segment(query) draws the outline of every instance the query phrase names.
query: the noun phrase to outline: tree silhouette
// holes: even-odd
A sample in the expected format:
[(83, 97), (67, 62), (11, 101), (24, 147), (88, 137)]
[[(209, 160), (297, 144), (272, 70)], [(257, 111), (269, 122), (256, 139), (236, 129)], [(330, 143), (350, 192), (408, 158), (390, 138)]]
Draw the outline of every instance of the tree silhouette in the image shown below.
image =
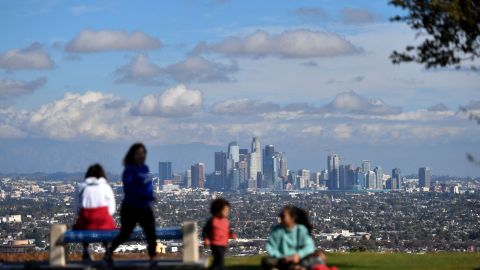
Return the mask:
[(472, 63), (471, 68), (477, 69), (473, 62), (480, 57), (480, 1), (476, 0), (391, 0), (389, 4), (404, 9), (407, 15), (398, 15), (391, 18), (391, 21), (406, 22), (411, 28), (417, 32), (417, 36), (425, 38), (420, 45), (408, 45), (403, 52), (394, 51), (390, 57), (394, 64), (399, 64), (405, 62), (415, 62), (425, 65), (426, 68), (447, 67), (453, 66), (460, 69), (466, 62), (471, 61)]

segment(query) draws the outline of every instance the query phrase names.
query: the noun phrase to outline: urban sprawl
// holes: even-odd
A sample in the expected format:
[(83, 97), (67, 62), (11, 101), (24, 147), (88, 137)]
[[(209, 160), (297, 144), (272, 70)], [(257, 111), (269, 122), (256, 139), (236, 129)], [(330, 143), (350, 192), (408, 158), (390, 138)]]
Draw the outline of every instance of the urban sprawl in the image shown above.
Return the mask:
[[(156, 196), (154, 207), (157, 227), (178, 226), (185, 221), (196, 220), (201, 227), (209, 216), (209, 202), (216, 197), (223, 196), (232, 203), (231, 222), (239, 238), (231, 244), (230, 254), (237, 255), (263, 254), (266, 240), (271, 226), (278, 222), (278, 213), (283, 205), (294, 204), (307, 210), (314, 226), (313, 235), (317, 246), (322, 249), (334, 251), (424, 252), (444, 250), (453, 251), (475, 251), (480, 248), (480, 178), (434, 177), (427, 166), (420, 168), (416, 176), (402, 176), (399, 168), (393, 168), (390, 175), (385, 173), (379, 165), (372, 168), (370, 161), (364, 159), (360, 167), (342, 164), (340, 155), (329, 153), (325, 170), (316, 173), (306, 169), (289, 170), (285, 153), (278, 152), (273, 145), (266, 145), (262, 150), (259, 138), (253, 138), (250, 149), (241, 149), (236, 142), (229, 143), (226, 152), (214, 152), (214, 172), (206, 173), (204, 163), (193, 164), (191, 168), (180, 174), (172, 171), (172, 162), (160, 161), (158, 174), (152, 174)], [(76, 219), (73, 207), (76, 183), (84, 180), (79, 177), (70, 177), (61, 181), (16, 175), (0, 177), (0, 252), (30, 252), (47, 250), (49, 230), (52, 224), (63, 223), (71, 226)], [(167, 241), (158, 245), (157, 251), (161, 253), (181, 253), (181, 242)], [(145, 243), (129, 243), (118, 248), (120, 252), (140, 252), (146, 248)], [(123, 198), (123, 188), (121, 182), (111, 176), (110, 183), (115, 191), (117, 203)], [(103, 252), (102, 245), (94, 245), (94, 251)], [(82, 247), (71, 245), (73, 251)], [(114, 216), (118, 223), (118, 212)]]

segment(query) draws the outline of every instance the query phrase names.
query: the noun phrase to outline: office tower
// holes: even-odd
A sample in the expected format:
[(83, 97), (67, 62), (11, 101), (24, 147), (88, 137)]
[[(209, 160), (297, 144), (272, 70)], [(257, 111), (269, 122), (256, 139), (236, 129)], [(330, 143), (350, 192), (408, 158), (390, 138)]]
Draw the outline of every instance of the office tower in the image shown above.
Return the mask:
[(370, 172), (371, 168), (371, 164), (369, 160), (363, 160), (362, 163), (362, 170), (365, 174), (366, 173)]
[(257, 175), (256, 180), (257, 184), (257, 188), (262, 188), (264, 184), (263, 185), (264, 177), (262, 172), (258, 172)]
[(287, 182), (289, 183), (296, 188), (298, 188), (298, 186), (297, 173), (293, 171), (289, 171), (288, 173)]
[(281, 178), (287, 177), (287, 172), (288, 170), (287, 165), (287, 161), (286, 154), (284, 153), (276, 153), (275, 156), (276, 158), (278, 171), (277, 172), (277, 176)]
[(229, 176), (229, 183), (228, 190), (232, 191), (236, 191), (239, 190), (240, 184), (240, 174), (238, 169), (236, 168), (234, 168), (230, 171)]
[(159, 183), (160, 185), (164, 185), (164, 181), (167, 180), (172, 180), (172, 162), (159, 162)]
[(328, 180), (329, 178), (328, 184), (328, 188), (331, 189), (338, 189), (340, 188), (339, 177), (339, 171), (340, 159), (338, 155), (334, 154), (333, 155), (329, 155), (327, 161), (327, 167), (329, 175)]
[(327, 187), (328, 183), (328, 179), (329, 175), (328, 170), (323, 170), (321, 173), (320, 179), (319, 186), (323, 187)]
[(310, 175), (310, 182), (311, 184), (315, 184), (317, 187), (320, 186), (321, 177), (322, 173), (320, 172), (315, 172)]
[(248, 175), (249, 179), (256, 179), (257, 175), (258, 172), (262, 172), (262, 152), (260, 142), (258, 138), (259, 137), (253, 137), (251, 145), (251, 152), (249, 155), (249, 159), (248, 164), (249, 168), (248, 171)]
[(367, 185), (367, 189), (376, 189), (376, 175), (374, 171), (370, 171), (366, 173)]
[(394, 190), (403, 188), (402, 187), (401, 178), (401, 172), (399, 168), (395, 168), (393, 169), (392, 170), (391, 183), (390, 188)]
[(359, 189), (366, 189), (367, 187), (367, 180), (366, 175), (360, 168), (356, 170), (355, 175), (356, 180), (356, 184)]
[(376, 175), (376, 189), (383, 189), (383, 171), (381, 167), (380, 166), (376, 166), (374, 170), (374, 171)]
[(245, 160), (246, 162), (248, 159), (248, 149), (239, 149), (239, 161)]
[(234, 168), (235, 168), (237, 164), (239, 161), (239, 147), (237, 143), (238, 142), (230, 142), (228, 146), (227, 157), (227, 171), (229, 171)]
[(309, 187), (310, 175), (310, 170), (304, 169), (302, 169), (298, 171), (298, 176), (297, 174), (298, 180), (298, 186), (297, 188), (301, 189), (305, 189)]
[(192, 178), (191, 169), (187, 169), (189, 170), (186, 170), (184, 177), (184, 186), (188, 188), (190, 188), (192, 185)]
[(227, 170), (227, 154), (223, 151), (219, 152), (215, 152), (214, 157), (214, 176), (213, 183), (208, 185), (211, 189), (219, 191), (220, 190), (224, 190), (228, 175)]
[(247, 184), (248, 176), (248, 164), (246, 160), (240, 160), (238, 164), (239, 178), (240, 184), (240, 188), (246, 188)]
[(276, 178), (276, 173), (275, 150), (273, 145), (267, 145), (264, 150), (263, 157), (263, 176), (262, 187), (265, 188), (273, 188)]
[(192, 182), (192, 188), (204, 188), (205, 186), (205, 164), (203, 163), (198, 163), (191, 166)]
[(431, 184), (431, 172), (429, 167), (421, 167), (423, 168), (419, 168), (419, 187), (422, 188), (430, 188)]

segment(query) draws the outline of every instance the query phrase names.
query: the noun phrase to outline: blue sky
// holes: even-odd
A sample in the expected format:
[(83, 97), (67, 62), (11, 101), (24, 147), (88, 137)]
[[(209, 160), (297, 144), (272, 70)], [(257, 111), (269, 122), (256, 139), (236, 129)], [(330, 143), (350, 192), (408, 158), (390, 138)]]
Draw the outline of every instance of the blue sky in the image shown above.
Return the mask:
[[(404, 165), (406, 171), (414, 172), (417, 166), (430, 165), (435, 173), (465, 175), (478, 175), (479, 169), (464, 160), (465, 152), (478, 150), (480, 128), (458, 112), (459, 106), (467, 106), (472, 110), (480, 110), (479, 72), (447, 70), (428, 70), (416, 64), (392, 65), (388, 57), (392, 51), (417, 42), (415, 35), (405, 24), (388, 22), (390, 17), (401, 12), (384, 1), (186, 1), (1, 1), (0, 6), (0, 134), (5, 148), (11, 140), (28, 142), (33, 148), (45, 140), (51, 141), (65, 148), (65, 144), (85, 143), (124, 144), (140, 140), (154, 147), (195, 143), (221, 148), (238, 135), (241, 143), (247, 146), (251, 136), (260, 136), (264, 142), (274, 143), (283, 151), (292, 150), (288, 160), (294, 169), (305, 167), (323, 170), (324, 156), (308, 154), (310, 149), (324, 149), (333, 145), (345, 158), (345, 162), (358, 163), (358, 159), (375, 159), (386, 168)], [(75, 157), (67, 157), (79, 166), (59, 163), (44, 170), (70, 171), (81, 170), (91, 161), (75, 162)], [(415, 164), (393, 158), (391, 153), (397, 146), (400, 151), (408, 148), (416, 158)], [(10, 162), (0, 160), (0, 171), (22, 171)], [(437, 147), (455, 155), (438, 158), (433, 151)], [(192, 157), (177, 165), (179, 171), (198, 158)], [(170, 152), (159, 154), (156, 159), (168, 159)], [(16, 153), (14, 161), (29, 158)], [(117, 164), (113, 159), (104, 158), (106, 163)], [(47, 148), (41, 151), (46, 156), (52, 155)], [(373, 151), (378, 157), (369, 157)], [(42, 170), (40, 163), (35, 170)]]

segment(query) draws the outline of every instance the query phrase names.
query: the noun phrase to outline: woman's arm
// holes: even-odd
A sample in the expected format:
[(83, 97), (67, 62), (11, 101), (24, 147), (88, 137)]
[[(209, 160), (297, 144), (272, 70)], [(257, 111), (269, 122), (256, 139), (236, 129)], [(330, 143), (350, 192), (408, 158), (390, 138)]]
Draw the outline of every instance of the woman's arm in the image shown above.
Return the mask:
[(300, 249), (297, 252), (297, 253), (301, 259), (311, 254), (315, 251), (315, 247), (314, 242), (311, 236), (308, 232), (308, 230), (304, 227), (300, 227), (302, 228), (298, 228), (300, 236), (298, 240), (300, 241), (299, 245)]
[(269, 236), (266, 246), (267, 253), (271, 256), (277, 258), (282, 258), (282, 255), (279, 249), (279, 242), (277, 238), (274, 230), (272, 230)]

